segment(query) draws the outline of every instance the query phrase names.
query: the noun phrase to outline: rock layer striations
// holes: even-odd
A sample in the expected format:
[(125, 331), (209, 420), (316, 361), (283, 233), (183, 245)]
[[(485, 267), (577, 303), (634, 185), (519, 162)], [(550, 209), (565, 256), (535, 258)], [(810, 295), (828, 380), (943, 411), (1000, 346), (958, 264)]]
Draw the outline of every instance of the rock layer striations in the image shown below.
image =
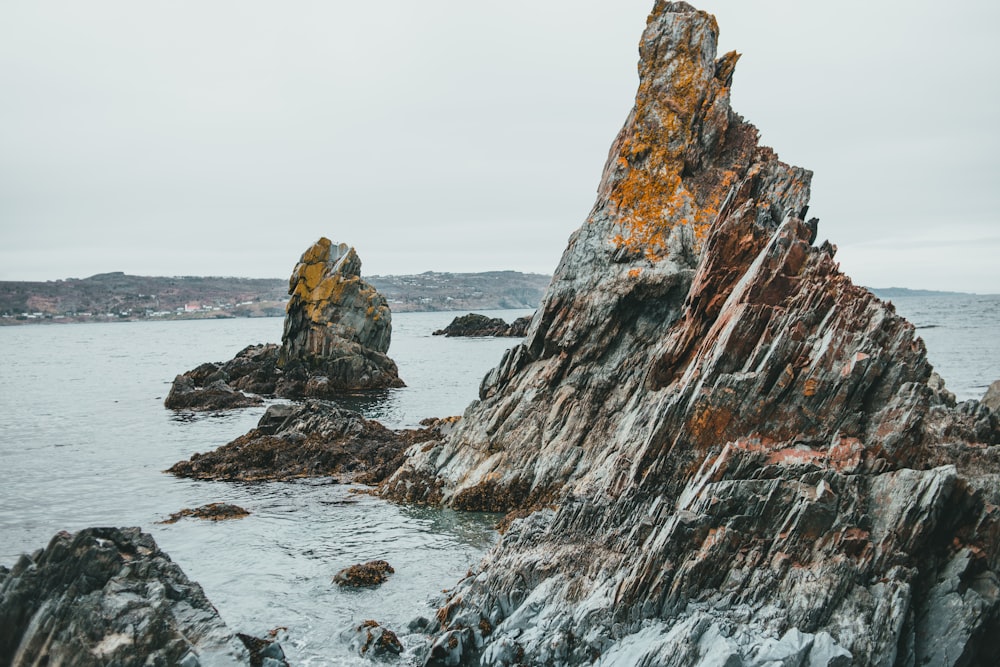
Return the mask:
[(840, 272), (830, 243), (815, 245), (818, 221), (806, 218), (811, 172), (782, 163), (772, 150), (758, 145), (758, 131), (730, 109), (729, 94), (738, 54), (717, 55), (716, 19), (682, 2), (656, 2), (640, 42), (639, 87), (634, 107), (612, 147), (588, 221), (573, 235), (524, 342), (510, 350), (482, 382), (480, 397), (449, 436), (411, 450), (408, 462), (381, 488), (384, 497), (472, 510), (512, 511), (510, 528), (478, 570), (455, 587), (441, 613), (429, 663), (734, 665), (773, 664), (841, 665), (994, 664), (1000, 652), (989, 638), (1000, 630), (998, 417), (974, 401), (957, 406), (936, 378), (911, 324)]

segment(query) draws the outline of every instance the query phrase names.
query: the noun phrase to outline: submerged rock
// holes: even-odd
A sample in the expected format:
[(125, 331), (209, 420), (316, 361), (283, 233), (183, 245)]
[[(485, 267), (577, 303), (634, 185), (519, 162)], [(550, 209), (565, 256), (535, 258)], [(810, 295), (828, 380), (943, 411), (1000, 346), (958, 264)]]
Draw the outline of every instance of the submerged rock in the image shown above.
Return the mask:
[(386, 498), (466, 509), (517, 510), (501, 540), (474, 574), (460, 582), (440, 611), (427, 664), (651, 664), (678, 665), (804, 664), (997, 664), (1000, 650), (992, 639), (1000, 629), (1000, 437), (996, 415), (975, 401), (957, 406), (939, 382), (933, 382), (923, 343), (893, 309), (840, 273), (830, 242), (816, 246), (817, 220), (806, 218), (811, 172), (784, 164), (757, 141), (758, 131), (728, 107), (737, 53), (716, 56), (716, 19), (682, 2), (656, 1), (640, 43), (640, 83), (634, 107), (612, 147), (591, 215), (572, 237), (524, 342), (509, 350), (481, 384), (480, 396), (449, 435), (417, 449), (381, 489)]
[(375, 560), (360, 564), (352, 565), (336, 573), (333, 578), (333, 582), (342, 587), (374, 587), (383, 583), (388, 579), (388, 575), (395, 572), (394, 568), (385, 560)]
[(531, 320), (530, 316), (521, 317), (509, 324), (501, 318), (490, 318), (482, 314), (469, 313), (471, 314), (456, 317), (446, 328), (434, 331), (432, 335), (443, 335), (447, 337), (521, 337), (525, 336)]
[(176, 513), (172, 513), (168, 519), (158, 522), (164, 524), (170, 524), (175, 523), (182, 518), (189, 517), (213, 521), (240, 519), (250, 515), (248, 511), (236, 505), (224, 503), (212, 503), (193, 509), (184, 509)]
[(58, 533), (45, 548), (30, 556), (22, 556), (0, 585), (0, 664), (16, 667), (32, 665), (124, 666), (163, 665), (250, 665), (248, 653), (232, 635), (197, 583), (190, 581), (172, 560), (158, 548), (152, 537), (136, 528), (89, 528), (74, 534)]
[(427, 420), (425, 428), (394, 431), (373, 420), (368, 420), (358, 413), (321, 400), (308, 400), (302, 404), (276, 404), (269, 407), (254, 430), (211, 452), (194, 454), (189, 460), (179, 462), (166, 471), (178, 476), (207, 480), (248, 481), (286, 480), (307, 477), (334, 477), (345, 483), (377, 484), (397, 469), (403, 460), (405, 450), (415, 444), (434, 440), (448, 421)]
[(353, 392), (404, 386), (395, 363), (387, 356), (391, 335), (391, 313), (384, 297), (360, 277), (361, 262), (355, 250), (345, 244), (334, 245), (327, 238), (322, 238), (302, 255), (290, 278), (288, 303), (281, 346), (270, 344), (248, 346), (228, 362), (206, 363), (177, 377), (164, 404), (171, 409), (217, 410), (261, 404), (260, 396), (247, 396), (240, 392), (297, 399), (306, 397), (332, 398)]

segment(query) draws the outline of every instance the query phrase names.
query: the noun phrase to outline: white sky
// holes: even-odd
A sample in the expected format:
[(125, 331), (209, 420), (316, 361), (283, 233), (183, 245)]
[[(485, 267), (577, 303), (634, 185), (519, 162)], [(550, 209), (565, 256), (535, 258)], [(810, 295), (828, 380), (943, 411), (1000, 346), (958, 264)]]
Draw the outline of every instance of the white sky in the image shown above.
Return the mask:
[[(367, 275), (506, 269), (552, 273), (570, 233), (585, 221), (608, 149), (634, 99), (638, 41), (653, 0), (421, 0), (265, 2), (261, 0), (2, 0), (0, 9), (0, 280), (48, 280), (119, 270), (141, 275), (229, 275), (285, 278), (305, 248), (322, 235), (357, 246)], [(858, 284), (1000, 293), (1000, 53), (995, 46), (1000, 4), (983, 0), (818, 3), (799, 0), (706, 0), (696, 5), (717, 15), (722, 31), (720, 51), (740, 50), (732, 102), (784, 160), (815, 171), (811, 214), (820, 217), (820, 236), (838, 245), (842, 267)]]

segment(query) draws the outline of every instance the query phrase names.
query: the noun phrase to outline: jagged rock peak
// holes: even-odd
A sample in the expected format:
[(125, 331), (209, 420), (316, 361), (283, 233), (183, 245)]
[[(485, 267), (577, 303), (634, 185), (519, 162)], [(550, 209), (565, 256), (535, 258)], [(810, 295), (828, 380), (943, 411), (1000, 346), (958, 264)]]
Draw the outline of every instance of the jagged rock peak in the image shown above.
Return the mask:
[(372, 286), (361, 279), (361, 261), (354, 248), (342, 243), (335, 245), (324, 236), (304, 252), (294, 269), (289, 281), (290, 298), (287, 309), (281, 356), (282, 364), (285, 360), (327, 356), (331, 348), (331, 338), (355, 342), (366, 348), (384, 354), (389, 348), (391, 337), (391, 313), (385, 298)]
[(1000, 629), (1000, 429), (994, 412), (974, 401), (957, 407), (933, 372), (913, 326), (838, 270), (831, 243), (815, 246), (817, 220), (805, 220), (811, 172), (780, 162), (772, 150), (757, 145), (758, 131), (728, 107), (736, 53), (716, 57), (716, 19), (683, 3), (656, 2), (641, 41), (637, 102), (611, 148), (594, 208), (583, 226), (573, 234), (523, 343), (509, 350), (482, 382), (480, 396), (447, 437), (412, 449), (405, 465), (381, 487), (385, 497), (472, 510), (510, 511), (505, 535), (479, 568), (455, 587), (439, 613), (427, 664), (886, 665), (999, 663), (1000, 650), (992, 639)]

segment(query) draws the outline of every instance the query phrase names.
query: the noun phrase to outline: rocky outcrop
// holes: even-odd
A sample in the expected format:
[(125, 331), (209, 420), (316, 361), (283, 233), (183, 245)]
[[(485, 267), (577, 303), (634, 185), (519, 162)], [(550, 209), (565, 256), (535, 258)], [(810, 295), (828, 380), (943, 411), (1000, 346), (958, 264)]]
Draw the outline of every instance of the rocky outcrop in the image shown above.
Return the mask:
[(327, 238), (322, 238), (303, 254), (290, 279), (287, 312), (278, 364), (287, 375), (303, 375), (300, 386), (289, 385), (284, 396), (330, 397), (342, 392), (403, 386), (394, 363), (386, 354), (391, 339), (391, 313), (384, 297), (360, 277), (361, 261), (354, 249), (345, 244), (333, 245)]
[(307, 397), (328, 399), (352, 392), (404, 386), (395, 364), (387, 355), (391, 337), (391, 313), (384, 297), (360, 277), (361, 261), (354, 249), (344, 244), (335, 246), (323, 237), (302, 255), (290, 278), (288, 303), (281, 346), (270, 344), (251, 345), (227, 362), (207, 363), (176, 377), (165, 403), (167, 409), (218, 410), (261, 404), (259, 395), (298, 399)]
[(44, 550), (22, 556), (0, 585), (0, 664), (16, 667), (32, 665), (124, 666), (163, 665), (249, 665), (249, 656), (222, 621), (198, 584), (190, 581), (148, 535), (135, 528), (89, 528), (74, 534), (58, 533)]
[(443, 335), (447, 337), (522, 337), (526, 335), (532, 317), (521, 317), (509, 324), (501, 318), (492, 318), (479, 314), (471, 313), (466, 315), (456, 317), (446, 328), (434, 331), (432, 335)]
[(716, 19), (682, 2), (657, 1), (640, 42), (640, 84), (634, 107), (611, 149), (593, 211), (571, 240), (524, 341), (507, 352), (481, 384), (480, 397), (449, 436), (411, 450), (407, 463), (381, 487), (384, 497), (472, 510), (517, 511), (518, 516), (479, 568), (454, 589), (439, 616), (428, 664), (840, 665), (995, 664), (1000, 654), (991, 638), (1000, 630), (1000, 432), (995, 414), (975, 402), (959, 405), (932, 378), (924, 347), (910, 324), (839, 271), (830, 242), (815, 245), (818, 221), (806, 218), (811, 172), (785, 164), (757, 142), (757, 130), (728, 107), (737, 53), (716, 56)]
[(269, 407), (254, 430), (211, 452), (194, 454), (189, 460), (178, 462), (167, 471), (180, 477), (211, 480), (238, 481), (269, 481), (313, 477), (333, 477), (343, 483), (377, 484), (397, 469), (403, 460), (406, 449), (417, 443), (432, 441), (452, 424), (449, 420), (425, 420), (423, 429), (390, 430), (376, 421), (364, 419), (360, 414), (321, 400), (309, 400), (301, 404), (276, 404)]

